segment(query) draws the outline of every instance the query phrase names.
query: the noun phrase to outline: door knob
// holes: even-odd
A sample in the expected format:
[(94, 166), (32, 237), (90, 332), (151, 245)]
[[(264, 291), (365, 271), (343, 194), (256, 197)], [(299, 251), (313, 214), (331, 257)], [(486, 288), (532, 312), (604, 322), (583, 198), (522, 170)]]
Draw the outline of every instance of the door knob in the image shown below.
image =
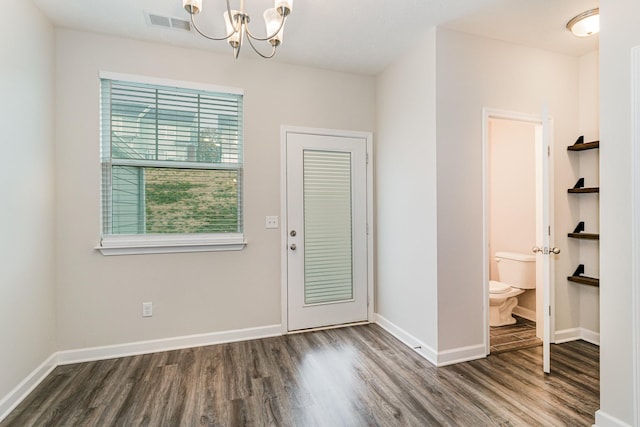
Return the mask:
[(297, 233), (295, 230), (291, 230), (290, 232), (290, 236), (293, 237), (294, 237), (298, 234)]
[(295, 243), (290, 245), (290, 248), (293, 252), (294, 251), (298, 248), (297, 247)]
[(558, 254), (560, 253), (560, 249), (556, 247), (550, 249), (546, 247), (541, 248), (536, 246), (535, 245), (532, 249), (533, 253), (540, 253), (548, 255), (549, 253)]

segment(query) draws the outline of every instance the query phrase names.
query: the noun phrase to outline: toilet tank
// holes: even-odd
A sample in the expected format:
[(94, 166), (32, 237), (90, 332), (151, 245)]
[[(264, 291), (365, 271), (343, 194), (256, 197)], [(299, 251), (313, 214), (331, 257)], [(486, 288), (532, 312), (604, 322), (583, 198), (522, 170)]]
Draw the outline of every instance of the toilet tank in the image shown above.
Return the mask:
[(535, 255), (512, 252), (496, 252), (495, 255), (499, 276), (499, 281), (521, 289), (536, 289), (536, 259)]

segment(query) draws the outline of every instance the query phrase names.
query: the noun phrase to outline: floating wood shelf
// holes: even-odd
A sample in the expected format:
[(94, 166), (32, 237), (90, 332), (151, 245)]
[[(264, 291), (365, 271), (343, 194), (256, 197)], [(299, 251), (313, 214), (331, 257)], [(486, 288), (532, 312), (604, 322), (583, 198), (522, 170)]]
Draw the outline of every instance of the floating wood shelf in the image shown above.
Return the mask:
[(569, 151), (581, 151), (600, 148), (599, 147), (599, 141), (587, 142), (589, 143), (584, 143), (584, 136), (580, 136), (577, 140), (572, 146), (568, 146), (567, 149)]
[(584, 265), (580, 264), (573, 274), (573, 275), (567, 277), (567, 280), (576, 283), (597, 287), (599, 287), (599, 280), (600, 279), (582, 275), (584, 274)]
[(577, 189), (573, 188), (568, 190), (568, 193), (576, 194), (585, 193), (599, 193), (599, 187), (584, 187), (586, 188), (581, 188)]
[(599, 193), (599, 187), (584, 187), (584, 178), (579, 178), (573, 188), (568, 189), (568, 193)]
[(599, 234), (587, 233), (568, 233), (568, 237), (573, 238), (587, 240), (599, 240)]
[(568, 233), (568, 237), (572, 238), (590, 240), (599, 240), (599, 234), (593, 233), (586, 233), (584, 232), (585, 228), (584, 222), (582, 221), (578, 223), (578, 224), (572, 233)]

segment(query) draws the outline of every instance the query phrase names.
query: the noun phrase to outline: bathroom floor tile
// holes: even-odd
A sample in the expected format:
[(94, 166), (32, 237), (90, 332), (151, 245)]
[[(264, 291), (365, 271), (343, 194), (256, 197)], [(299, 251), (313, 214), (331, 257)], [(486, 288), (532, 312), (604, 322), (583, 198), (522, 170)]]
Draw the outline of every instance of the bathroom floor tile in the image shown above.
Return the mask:
[(533, 330), (529, 330), (512, 334), (515, 338), (520, 339), (525, 339), (536, 338), (536, 333), (535, 329), (531, 329)]
[(510, 342), (502, 344), (496, 345), (491, 345), (491, 354), (495, 354), (510, 351), (518, 350), (526, 348), (535, 347), (542, 345), (542, 341), (537, 338), (531, 338), (533, 339), (519, 340)]
[(512, 334), (503, 334), (505, 335), (494, 336), (496, 337), (491, 337), (490, 343), (492, 347), (493, 346), (504, 344), (516, 341), (519, 341), (523, 338), (520, 338)]
[(518, 316), (514, 316), (516, 319), (516, 324), (498, 327), (491, 327), (490, 334), (490, 353), (498, 353), (532, 347), (542, 345), (542, 341), (536, 337), (536, 323)]

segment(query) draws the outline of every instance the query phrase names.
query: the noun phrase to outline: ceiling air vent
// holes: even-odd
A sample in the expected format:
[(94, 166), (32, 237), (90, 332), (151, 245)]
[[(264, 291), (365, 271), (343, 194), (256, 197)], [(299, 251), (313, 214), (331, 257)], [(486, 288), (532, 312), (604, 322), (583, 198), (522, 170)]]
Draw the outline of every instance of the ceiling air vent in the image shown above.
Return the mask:
[(161, 27), (179, 30), (186, 31), (191, 31), (191, 27), (190, 22), (182, 19), (171, 17), (164, 16), (145, 12), (146, 22), (150, 25), (156, 27)]
[(179, 29), (187, 31), (191, 31), (191, 29), (190, 22), (180, 19), (174, 18), (170, 18), (172, 28)]

